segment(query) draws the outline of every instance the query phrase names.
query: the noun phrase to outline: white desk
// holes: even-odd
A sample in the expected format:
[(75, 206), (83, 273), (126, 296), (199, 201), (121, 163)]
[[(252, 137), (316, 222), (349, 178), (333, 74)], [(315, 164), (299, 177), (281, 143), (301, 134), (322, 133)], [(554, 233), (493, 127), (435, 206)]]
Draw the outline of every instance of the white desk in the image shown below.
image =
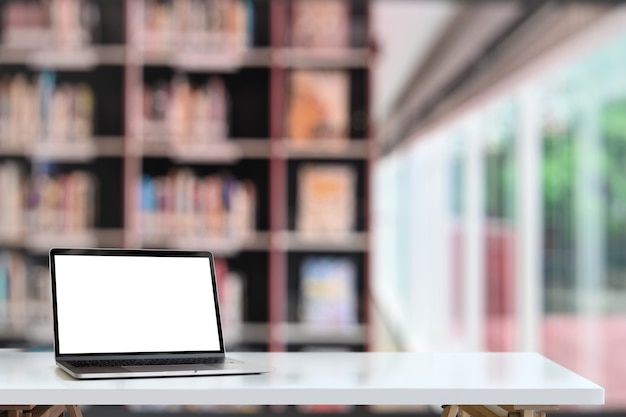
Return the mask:
[(69, 404), (88, 405), (171, 404), (256, 404), (260, 405), (337, 404), (367, 405), (388, 404), (455, 405), (443, 408), (444, 416), (502, 417), (508, 414), (527, 417), (540, 410), (548, 410), (561, 405), (595, 405), (604, 403), (603, 388), (539, 355), (531, 353), (265, 353), (231, 354), (236, 358), (268, 364), (274, 369), (271, 373), (263, 375), (74, 381), (57, 368), (52, 353), (32, 353), (0, 352), (0, 404)]

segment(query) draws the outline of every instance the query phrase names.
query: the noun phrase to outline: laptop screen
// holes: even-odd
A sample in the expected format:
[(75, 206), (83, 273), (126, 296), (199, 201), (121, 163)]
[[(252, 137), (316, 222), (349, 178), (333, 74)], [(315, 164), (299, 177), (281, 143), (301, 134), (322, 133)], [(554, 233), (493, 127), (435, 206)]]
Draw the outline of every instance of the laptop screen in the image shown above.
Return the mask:
[(194, 252), (187, 254), (181, 251), (103, 251), (95, 253), (88, 251), (74, 253), (51, 250), (51, 268), (53, 276), (57, 354), (81, 354), (155, 353), (168, 352), (222, 352), (218, 310), (212, 259), (207, 252)]

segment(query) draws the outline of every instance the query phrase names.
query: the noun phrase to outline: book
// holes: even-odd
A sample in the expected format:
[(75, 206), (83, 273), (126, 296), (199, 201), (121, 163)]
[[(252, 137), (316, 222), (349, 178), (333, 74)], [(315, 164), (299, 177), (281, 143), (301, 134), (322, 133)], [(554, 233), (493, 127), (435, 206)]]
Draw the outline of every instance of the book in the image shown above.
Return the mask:
[(223, 182), (220, 176), (209, 175), (204, 178), (200, 188), (201, 198), (200, 209), (205, 215), (203, 219), (204, 232), (210, 237), (224, 236), (224, 227), (225, 223), (224, 219), (226, 210), (222, 190)]
[(256, 219), (255, 221), (256, 212), (256, 193), (254, 185), (250, 180), (237, 180), (233, 177), (226, 177), (224, 184), (224, 203), (227, 214), (225, 221), (225, 226), (229, 236), (236, 238), (245, 239), (255, 232)]
[[(216, 284), (218, 291), (218, 295), (222, 296), (224, 290), (223, 287), (225, 284), (226, 277), (229, 271), (227, 259), (219, 257), (214, 257), (214, 266), (215, 270)], [(222, 300), (220, 296), (220, 305), (223, 305)]]
[(20, 333), (24, 330), (26, 322), (27, 306), (27, 271), (25, 261), (22, 255), (14, 251), (4, 251), (0, 253), (0, 286), (0, 290), (3, 296), (0, 300), (4, 300), (0, 306), (0, 314), (4, 315), (4, 322), (10, 330)]
[(170, 38), (172, 33), (171, 26), (171, 3), (154, 0), (144, 0), (143, 5), (143, 25), (141, 33), (143, 46), (146, 51), (160, 51), (165, 50), (169, 47), (171, 42)]
[(10, 114), (10, 104), (8, 90), (8, 83), (6, 78), (0, 78), (0, 145), (7, 142), (10, 138), (9, 132)]
[(86, 83), (78, 83), (72, 87), (72, 98), (71, 102), (73, 106), (73, 111), (71, 114), (71, 122), (68, 137), (74, 140), (80, 140), (85, 141), (89, 140), (93, 137), (94, 133), (93, 129), (95, 117), (95, 99), (93, 89)]
[(139, 194), (139, 210), (141, 221), (140, 229), (146, 231), (154, 231), (157, 226), (156, 211), (157, 213), (157, 195), (155, 183), (153, 178), (147, 174), (143, 174), (140, 179)]
[(170, 171), (164, 176), (152, 176), (144, 174), (139, 182), (139, 211), (143, 233), (149, 235), (172, 235), (177, 237), (228, 238), (243, 239), (253, 234), (256, 228), (256, 191), (253, 183), (249, 180), (236, 178), (232, 176), (215, 174), (203, 176), (196, 175), (190, 168), (178, 168)]
[(77, 170), (65, 174), (53, 175), (40, 173), (35, 175), (31, 180), (28, 192), (28, 206), (29, 226), (31, 230), (39, 232), (70, 234), (82, 233), (94, 227), (97, 189), (97, 185), (94, 176), (85, 171)]
[(100, 26), (100, 11), (96, 2), (84, 0), (67, 0), (25, 1), (13, 0), (6, 2), (2, 10), (2, 42), (12, 48), (39, 48), (43, 45), (52, 46), (60, 50), (77, 49), (89, 45), (98, 40), (98, 34)]
[(349, 75), (346, 71), (336, 70), (295, 70), (289, 76), (289, 88), (287, 130), (288, 137), (293, 141), (301, 144), (317, 138), (328, 138), (343, 142), (348, 141), (349, 131)]
[(0, 162), (0, 194), (2, 197), (0, 200), (0, 214), (0, 237), (12, 239), (20, 238), (23, 233), (23, 227), (25, 220), (24, 213), (26, 205), (25, 197), (26, 191), (26, 176), (24, 170), (16, 161), (10, 161)]
[(141, 92), (142, 94), (141, 100), (142, 106), (143, 138), (145, 141), (158, 142), (164, 142), (170, 138), (167, 123), (170, 100), (170, 86), (168, 82), (160, 81), (152, 85), (144, 85)]
[(50, 9), (50, 37), (55, 47), (62, 49), (77, 49), (90, 44), (94, 41), (99, 27), (99, 10), (95, 2), (84, 0), (50, 0), (49, 11)]
[(236, 344), (241, 339), (243, 330), (243, 325), (245, 318), (245, 281), (243, 275), (235, 271), (229, 270), (222, 283), (222, 298), (224, 301), (221, 305), (222, 307), (225, 336), (228, 343)]
[(53, 323), (52, 314), (52, 295), (49, 271), (47, 266), (31, 265), (29, 269), (28, 280), (29, 278), (28, 286), (29, 310), (30, 322), (33, 327), (39, 327), (45, 333), (44, 337), (49, 337), (49, 341), (53, 339), (52, 328)]
[(8, 291), (9, 281), (8, 270), (6, 258), (6, 255), (4, 251), (0, 251), (0, 325), (4, 327), (8, 322), (8, 299), (9, 295)]
[(296, 231), (304, 238), (320, 238), (341, 239), (346, 237), (355, 228), (356, 204), (356, 172), (354, 167), (348, 164), (329, 163), (324, 164), (307, 163), (300, 166), (297, 173)]
[(42, 71), (39, 76), (40, 112), (39, 111), (40, 137), (41, 141), (54, 143), (81, 142), (90, 142), (93, 138), (93, 131), (95, 99), (92, 88), (86, 83), (57, 83), (55, 73), (51, 71)]
[(349, 0), (292, 0), (291, 5), (291, 46), (313, 49), (338, 48), (345, 48), (349, 46), (349, 23), (350, 19)]
[(2, 32), (2, 43), (8, 47), (17, 48), (24, 48), (36, 46), (40, 46), (42, 42), (48, 34), (48, 16), (45, 6), (42, 2), (29, 2), (12, 0), (5, 3), (2, 8), (2, 20), (1, 24)]
[(53, 135), (50, 131), (49, 121), (52, 119), (51, 112), (53, 111), (56, 85), (56, 73), (53, 71), (42, 71), (38, 77), (39, 101), (39, 118), (40, 126), (39, 139), (43, 141), (48, 139)]
[(182, 0), (170, 1), (147, 0), (144, 2), (142, 35), (143, 39), (143, 47), (149, 52), (175, 51), (176, 53), (199, 52), (238, 53), (244, 51), (251, 43), (251, 37), (253, 32), (252, 5), (248, 0)]
[(153, 142), (167, 143), (173, 148), (183, 149), (189, 145), (208, 145), (226, 140), (228, 136), (228, 94), (222, 77), (213, 76), (201, 84), (192, 85), (188, 77), (184, 74), (176, 74), (170, 82), (160, 81), (152, 85), (145, 85), (142, 91), (144, 138), (146, 142)]
[(220, 312), (222, 320), (224, 324), (224, 332), (225, 343), (235, 343), (241, 336), (242, 326), (244, 318), (244, 312), (245, 286), (242, 275), (237, 272), (230, 269), (227, 260), (221, 257), (214, 257), (214, 263), (218, 294), (220, 302)]
[(171, 81), (171, 91), (170, 102), (168, 110), (168, 126), (172, 142), (183, 145), (182, 144), (191, 138), (191, 128), (192, 120), (191, 120), (193, 104), (192, 88), (187, 77), (181, 74), (177, 74)]
[(300, 322), (316, 329), (335, 329), (353, 325), (358, 322), (357, 291), (357, 273), (354, 261), (347, 257), (310, 256), (303, 260), (300, 269), (300, 287), (299, 316)]
[(26, 149), (34, 140), (39, 134), (40, 129), (39, 124), (39, 87), (28, 77), (23, 73), (19, 72), (15, 74), (4, 76), (0, 81), (0, 144), (10, 148), (19, 148)]

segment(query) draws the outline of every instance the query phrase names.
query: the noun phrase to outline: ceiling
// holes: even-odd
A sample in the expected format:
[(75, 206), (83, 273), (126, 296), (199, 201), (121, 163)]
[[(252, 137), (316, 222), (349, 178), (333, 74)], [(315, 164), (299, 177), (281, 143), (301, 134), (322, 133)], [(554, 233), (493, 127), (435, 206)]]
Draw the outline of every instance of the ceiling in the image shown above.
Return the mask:
[(372, 119), (379, 142), (391, 146), (406, 138), (420, 123), (449, 109), (463, 99), (515, 70), (610, 10), (610, 5), (581, 1), (542, 1), (536, 0), (467, 2), (455, 0), (374, 0), (372, 4), (372, 34), (376, 47), (372, 80), (373, 102)]
[(371, 22), (372, 32), (377, 48), (376, 58), (373, 67), (373, 92), (375, 99), (372, 110), (375, 120), (381, 120), (387, 117), (403, 88), (407, 83), (412, 75), (424, 60), (432, 46), (453, 18), (458, 9), (457, 5), (450, 1), (432, 0), (410, 1), (404, 0), (379, 0), (372, 3)]

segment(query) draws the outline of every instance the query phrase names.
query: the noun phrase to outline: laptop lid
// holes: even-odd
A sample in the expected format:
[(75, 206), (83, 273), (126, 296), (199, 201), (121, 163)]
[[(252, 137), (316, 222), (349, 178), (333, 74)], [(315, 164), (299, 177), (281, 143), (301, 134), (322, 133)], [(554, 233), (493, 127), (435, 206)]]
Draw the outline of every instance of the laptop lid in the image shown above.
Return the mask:
[(209, 251), (102, 249), (83, 249), (55, 248), (50, 251), (55, 350), (56, 360), (182, 357), (207, 357), (224, 355), (224, 348), (213, 257)]

